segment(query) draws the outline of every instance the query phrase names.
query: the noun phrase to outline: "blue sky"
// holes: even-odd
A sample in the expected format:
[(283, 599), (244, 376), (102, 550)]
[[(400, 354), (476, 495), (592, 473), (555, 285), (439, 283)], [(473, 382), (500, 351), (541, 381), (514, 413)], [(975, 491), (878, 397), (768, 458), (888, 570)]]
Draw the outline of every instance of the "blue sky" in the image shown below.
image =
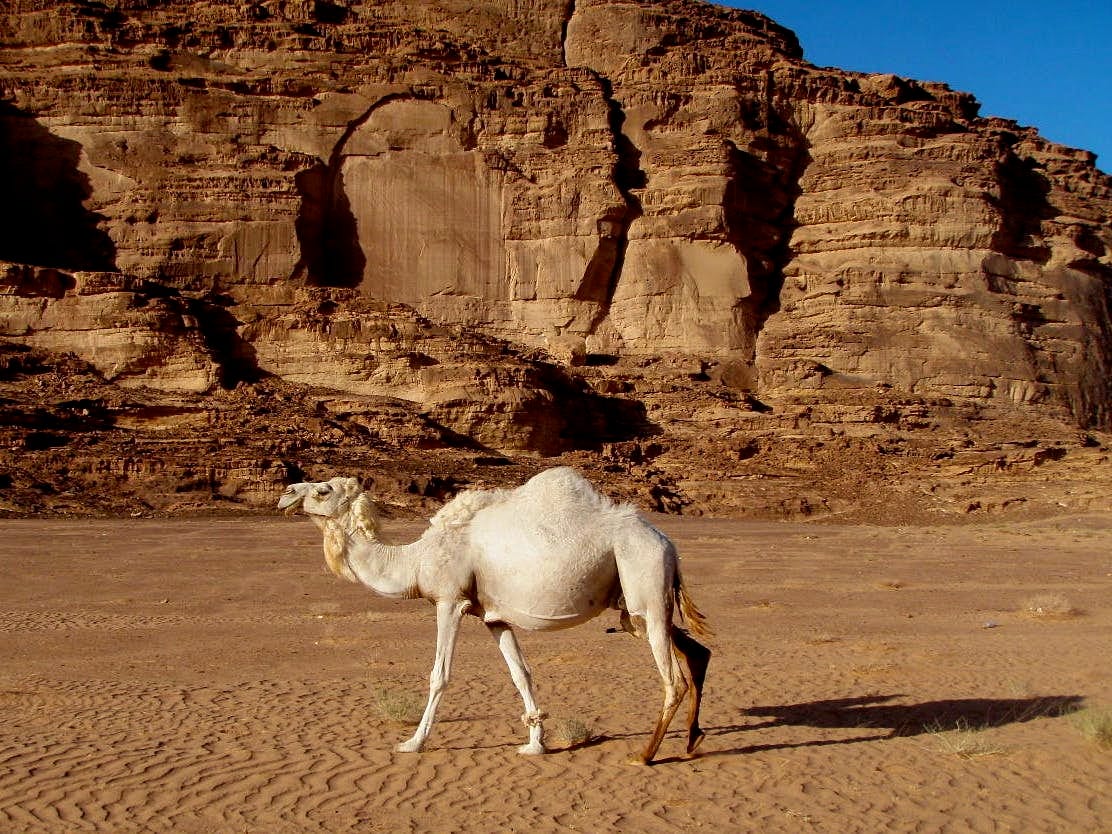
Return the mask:
[(1028, 0), (904, 0), (849, 0), (842, 2), (795, 0), (730, 0), (721, 4), (758, 10), (797, 33), (806, 59), (813, 64), (866, 72), (888, 72), (915, 79), (946, 82), (951, 88), (973, 93), (981, 103), (981, 116), (1003, 116), (1037, 128), (1047, 139), (1098, 153), (1098, 167), (1112, 173), (1112, 0), (1061, 0), (1051, 3)]

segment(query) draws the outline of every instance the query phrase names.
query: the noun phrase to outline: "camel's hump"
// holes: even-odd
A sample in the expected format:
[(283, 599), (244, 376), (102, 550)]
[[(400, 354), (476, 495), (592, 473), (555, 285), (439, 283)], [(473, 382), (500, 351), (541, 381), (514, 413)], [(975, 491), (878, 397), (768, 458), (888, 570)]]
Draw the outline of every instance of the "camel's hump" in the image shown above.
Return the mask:
[(575, 512), (587, 510), (612, 510), (619, 509), (610, 499), (599, 493), (591, 483), (572, 467), (555, 467), (540, 472), (515, 489), (470, 490), (459, 494), (438, 511), (430, 520), (431, 526), (457, 526), (470, 523), (477, 513), (493, 506), (504, 505), (514, 507), (515, 511), (532, 512), (534, 507), (540, 513), (563, 509)]
[(636, 510), (628, 505), (616, 503), (600, 492), (576, 470), (568, 467), (556, 467), (537, 474), (521, 486), (507, 493), (502, 500), (484, 509), (482, 516), (484, 523), (493, 523), (492, 519), (497, 516), (506, 529), (562, 527), (590, 515), (597, 520), (604, 518), (619, 520), (636, 514)]
[(613, 503), (609, 498), (599, 492), (594, 485), (574, 468), (563, 466), (547, 469), (535, 475), (518, 488), (512, 491), (511, 495), (526, 497), (559, 498), (563, 500), (565, 496), (572, 496), (581, 500), (599, 501), (605, 504)]
[(459, 494), (438, 511), (430, 520), (430, 525), (441, 526), (454, 526), (468, 523), (477, 512), (493, 504), (499, 503), (505, 499), (510, 491), (501, 489), (490, 490), (471, 490)]

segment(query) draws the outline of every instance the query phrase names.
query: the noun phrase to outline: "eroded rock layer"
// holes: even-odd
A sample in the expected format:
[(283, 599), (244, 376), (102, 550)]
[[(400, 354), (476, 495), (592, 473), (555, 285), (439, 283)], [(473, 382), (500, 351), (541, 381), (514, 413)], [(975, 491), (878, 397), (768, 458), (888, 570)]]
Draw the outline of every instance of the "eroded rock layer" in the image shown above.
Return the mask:
[[(182, 0), (99, 3), (13, 0), (0, 18), (0, 336), (10, 347), (5, 389), (14, 410), (66, 411), (68, 399), (48, 384), (37, 406), (33, 386), (72, 366), (96, 380), (93, 436), (178, 427), (229, 470), (280, 473), (334, 459), (317, 443), (237, 443), (244, 458), (234, 465), (209, 429), (239, 421), (263, 431), (245, 391), (279, 391), (368, 446), (364, 467), (380, 471), (409, 444), (455, 456), (588, 455), (577, 463), (636, 478), (659, 509), (738, 509), (760, 500), (720, 486), (761, 458), (789, 461), (792, 436), (824, 459), (843, 441), (846, 460), (862, 460), (861, 438), (883, 437), (929, 461), (927, 431), (947, 450), (1014, 442), (1083, 447), (1112, 424), (1112, 185), (1088, 152), (1050, 144), (1030, 128), (979, 116), (976, 99), (940, 84), (811, 67), (792, 34), (762, 15), (686, 0), (552, 0), (426, 3), (271, 0), (246, 5)], [(15, 420), (9, 449), (35, 452), (0, 490), (57, 480), (55, 491), (95, 489), (87, 479), (64, 486), (56, 451), (66, 434)], [(270, 474), (241, 489), (212, 474), (215, 494), (263, 504)], [(953, 449), (937, 437), (942, 424), (956, 431)]]

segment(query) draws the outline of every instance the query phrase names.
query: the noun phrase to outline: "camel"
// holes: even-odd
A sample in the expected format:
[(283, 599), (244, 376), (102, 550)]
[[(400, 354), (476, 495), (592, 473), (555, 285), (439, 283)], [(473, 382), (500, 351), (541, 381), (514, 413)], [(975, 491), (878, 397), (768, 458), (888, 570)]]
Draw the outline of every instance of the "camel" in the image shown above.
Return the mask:
[[(542, 631), (578, 626), (608, 609), (618, 609), (623, 630), (647, 639), (664, 687), (663, 707), (650, 739), (635, 763), (650, 764), (681, 701), (691, 690), (686, 754), (693, 754), (705, 735), (699, 725), (700, 702), (711, 651), (690, 636), (712, 633), (685, 589), (674, 544), (628, 505), (614, 504), (572, 468), (547, 469), (514, 490), (469, 490), (456, 496), (435, 514), (419, 540), (404, 546), (383, 544), (371, 498), (354, 478), (337, 477), (326, 481), (291, 484), (277, 504), (289, 514), (301, 509), (322, 529), (326, 564), (335, 575), (366, 586), (383, 597), (427, 600), (435, 605), (437, 626), (435, 655), (426, 707), (413, 736), (395, 747), (398, 752), (418, 752), (424, 747), (449, 678), (459, 625), (465, 613), (480, 618), (497, 642), (524, 705), (528, 742), (517, 749), (524, 754), (545, 754), (543, 721), (546, 716), (537, 706), (532, 679), (513, 628)], [(672, 623), (677, 606), (687, 630)]]

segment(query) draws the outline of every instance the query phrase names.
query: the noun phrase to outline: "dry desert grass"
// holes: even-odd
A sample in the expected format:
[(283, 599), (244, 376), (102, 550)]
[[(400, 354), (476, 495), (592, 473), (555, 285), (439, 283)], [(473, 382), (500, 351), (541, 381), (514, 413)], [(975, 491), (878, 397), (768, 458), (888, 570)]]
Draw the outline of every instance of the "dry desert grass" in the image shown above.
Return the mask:
[(1071, 722), (1081, 735), (1102, 748), (1112, 748), (1112, 708), (1100, 707), (1089, 707), (1073, 713), (1070, 717)]
[(576, 717), (551, 719), (546, 725), (545, 738), (546, 747), (553, 749), (569, 749), (583, 745), (595, 738), (596, 734), (590, 722)]
[(404, 726), (411, 726), (419, 723), (425, 704), (425, 698), (421, 693), (388, 687), (382, 687), (375, 691), (375, 704), (378, 715), (383, 719)]
[(1022, 610), (1030, 617), (1046, 620), (1063, 619), (1079, 616), (1081, 612), (1069, 600), (1063, 593), (1039, 593), (1025, 600)]

